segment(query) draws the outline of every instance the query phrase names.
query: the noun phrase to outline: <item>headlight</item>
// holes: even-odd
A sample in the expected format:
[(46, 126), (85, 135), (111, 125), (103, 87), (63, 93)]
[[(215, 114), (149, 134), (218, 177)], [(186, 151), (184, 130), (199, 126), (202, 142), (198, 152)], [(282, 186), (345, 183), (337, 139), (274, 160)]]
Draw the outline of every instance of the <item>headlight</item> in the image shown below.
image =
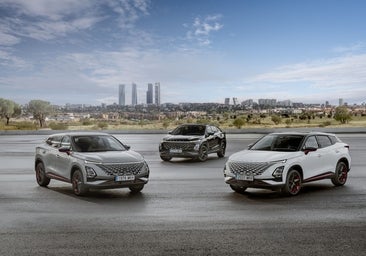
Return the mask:
[(149, 167), (147, 163), (145, 161), (144, 164), (142, 168), (141, 169), (140, 174), (146, 174), (144, 173), (148, 174), (149, 172)]
[(85, 167), (87, 178), (93, 178), (97, 176), (97, 175), (93, 168), (88, 166), (85, 166)]
[(196, 151), (198, 151), (200, 147), (200, 140), (199, 142), (195, 144), (194, 149)]
[(273, 177), (276, 178), (282, 178), (282, 174), (284, 169), (284, 166), (280, 166), (276, 168), (272, 174)]

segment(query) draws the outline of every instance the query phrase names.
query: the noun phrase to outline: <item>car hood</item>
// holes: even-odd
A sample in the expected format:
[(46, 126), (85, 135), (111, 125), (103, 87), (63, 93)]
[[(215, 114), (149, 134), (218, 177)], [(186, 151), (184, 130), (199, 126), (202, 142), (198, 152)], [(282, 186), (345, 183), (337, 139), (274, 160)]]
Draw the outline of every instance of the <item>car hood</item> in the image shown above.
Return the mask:
[(229, 157), (229, 161), (238, 162), (267, 162), (278, 161), (282, 160), (289, 159), (301, 156), (303, 153), (298, 151), (294, 152), (285, 152), (271, 151), (249, 150), (245, 150), (235, 153)]
[(169, 135), (163, 138), (164, 141), (193, 141), (202, 139), (205, 136), (201, 136), (197, 135), (198, 136), (190, 135)]
[(134, 151), (129, 150), (127, 151), (118, 151), (96, 152), (90, 152), (86, 153), (76, 152), (74, 153), (74, 157), (76, 157), (80, 159), (93, 162), (106, 163), (122, 163), (135, 162), (139, 162), (143, 161), (143, 157), (138, 153)]

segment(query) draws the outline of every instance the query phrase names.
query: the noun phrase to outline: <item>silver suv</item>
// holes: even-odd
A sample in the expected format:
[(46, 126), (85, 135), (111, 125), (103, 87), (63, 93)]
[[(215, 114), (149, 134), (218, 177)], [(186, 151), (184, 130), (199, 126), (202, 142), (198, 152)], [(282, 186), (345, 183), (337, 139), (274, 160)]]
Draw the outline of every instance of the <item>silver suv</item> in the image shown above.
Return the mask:
[(60, 133), (49, 136), (43, 144), (36, 147), (35, 166), (36, 177), (37, 183), (41, 186), (47, 186), (51, 179), (55, 179), (71, 183), (73, 190), (76, 195), (83, 195), (88, 192), (89, 188), (105, 189), (116, 188), (128, 188), (133, 192), (140, 192), (148, 181), (149, 175), (149, 168), (145, 160), (140, 154), (129, 149), (130, 147), (123, 144), (117, 139), (111, 135), (104, 133), (100, 133), (78, 132), (79, 133)]

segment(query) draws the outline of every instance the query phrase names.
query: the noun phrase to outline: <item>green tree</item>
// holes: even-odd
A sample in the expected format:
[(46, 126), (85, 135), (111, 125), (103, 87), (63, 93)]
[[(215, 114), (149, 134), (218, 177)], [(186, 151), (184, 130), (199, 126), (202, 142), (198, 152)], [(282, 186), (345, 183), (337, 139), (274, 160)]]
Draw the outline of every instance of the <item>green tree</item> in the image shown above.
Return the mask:
[(9, 125), (10, 118), (19, 116), (21, 114), (21, 110), (20, 106), (16, 103), (10, 100), (6, 99), (0, 98), (0, 114), (1, 118), (5, 118), (6, 120), (6, 125)]
[(277, 115), (272, 115), (271, 119), (275, 124), (276, 125), (280, 124), (282, 121), (281, 117)]
[(346, 106), (338, 106), (335, 111), (334, 118), (335, 120), (341, 122), (341, 124), (345, 124), (349, 122), (352, 118), (352, 116), (350, 112)]
[(31, 100), (28, 105), (28, 111), (33, 114), (33, 117), (38, 120), (41, 128), (44, 127), (45, 123), (46, 116), (52, 113), (53, 109), (49, 102), (41, 100)]
[(242, 118), (237, 118), (233, 121), (233, 125), (239, 129), (241, 129), (242, 126), (245, 125), (245, 120)]

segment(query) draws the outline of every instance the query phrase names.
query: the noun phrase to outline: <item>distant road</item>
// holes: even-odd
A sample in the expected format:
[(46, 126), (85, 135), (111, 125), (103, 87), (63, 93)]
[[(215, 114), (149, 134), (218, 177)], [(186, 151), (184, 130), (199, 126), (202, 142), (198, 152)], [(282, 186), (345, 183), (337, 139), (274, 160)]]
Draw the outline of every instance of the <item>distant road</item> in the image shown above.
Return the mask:
[[(178, 255), (348, 255), (365, 255), (366, 249), (365, 239), (366, 235), (366, 134), (356, 133), (338, 134), (342, 140), (350, 145), (352, 160), (352, 167), (347, 184), (342, 187), (335, 187), (327, 180), (307, 184), (297, 197), (284, 197), (274, 192), (263, 190), (248, 189), (248, 193), (241, 195), (233, 192), (224, 182), (222, 170), (227, 157), (220, 159), (213, 155), (204, 163), (183, 159), (165, 163), (159, 159), (158, 144), (164, 134), (114, 134), (122, 141), (144, 155), (151, 169), (151, 179), (140, 195), (131, 195), (127, 189), (93, 191), (86, 197), (75, 197), (69, 184), (52, 180), (48, 188), (38, 187), (33, 170), (34, 147), (44, 139), (45, 135), (14, 135), (0, 136), (0, 255)], [(246, 147), (262, 135), (252, 134), (228, 134), (227, 156)]]

